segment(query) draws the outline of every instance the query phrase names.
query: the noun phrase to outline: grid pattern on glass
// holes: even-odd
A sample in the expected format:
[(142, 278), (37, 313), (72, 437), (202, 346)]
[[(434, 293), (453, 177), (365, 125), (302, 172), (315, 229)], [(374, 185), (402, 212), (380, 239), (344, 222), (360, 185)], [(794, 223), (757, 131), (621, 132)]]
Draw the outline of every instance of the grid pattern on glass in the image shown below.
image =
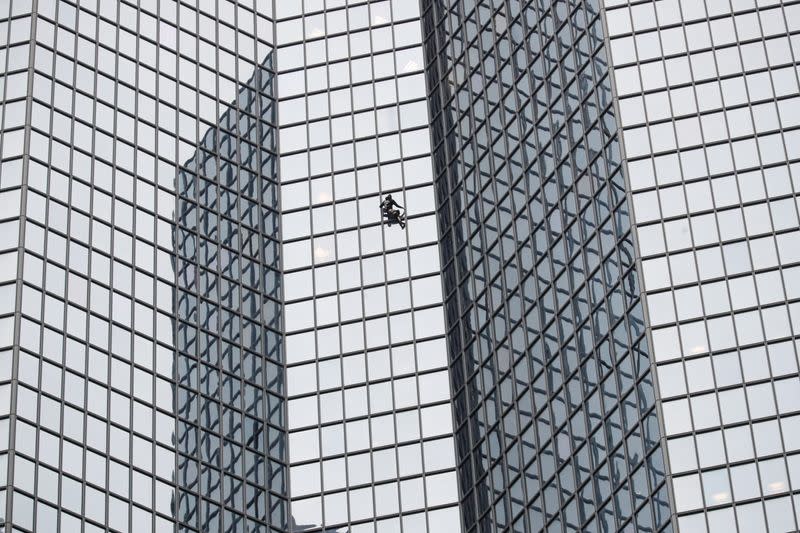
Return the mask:
[[(418, 5), (414, 1), (369, 2), (319, 2), (279, 2), (276, 27), (278, 74), (282, 252), (284, 279), (291, 506), (295, 530), (332, 530), (344, 527), (355, 533), (434, 532), (458, 530), (457, 496), (435, 219)], [(387, 192), (408, 209), (408, 227), (382, 226), (379, 203)]]
[(275, 144), (275, 122), (277, 106), (273, 97), (275, 77), (270, 54), (240, 91), (235, 103), (219, 120), (219, 126), (206, 131), (196, 155), (185, 163), (178, 175), (175, 242), (177, 253), (177, 358), (176, 367), (178, 428), (176, 437), (179, 452), (177, 470), (179, 488), (177, 513), (182, 531), (265, 531), (268, 523), (273, 531), (288, 530), (284, 373), (282, 351), (278, 225), (279, 220)]
[[(0, 140), (1, 239), (9, 238), (6, 215), (15, 212), (7, 191), (23, 206), (18, 338), (11, 403), (16, 417), (10, 433), (15, 459), (7, 466), (13, 487), (2, 503), (5, 519), (18, 531), (172, 531), (178, 483), (189, 489), (192, 477), (211, 475), (208, 468), (176, 474), (176, 448), (197, 437), (185, 429), (200, 420), (200, 412), (192, 417), (186, 404), (199, 408), (203, 375), (197, 365), (182, 369), (175, 365), (175, 307), (185, 303), (184, 325), (206, 326), (223, 315), (226, 303), (220, 299), (194, 308), (176, 295), (173, 211), (192, 200), (187, 183), (177, 204), (174, 192), (178, 162), (193, 157), (237, 95), (250, 95), (237, 80), (250, 78), (273, 45), (269, 5), (255, 11), (252, 2), (219, 0), (197, 8), (178, 3), (143, 0), (132, 2), (15, 0), (0, 3), (0, 94), (4, 94), (3, 115), (11, 132)], [(234, 531), (241, 529), (241, 514), (249, 515), (251, 531), (265, 530), (265, 522), (286, 523), (285, 503), (277, 518), (265, 518), (268, 503), (259, 495), (258, 511), (251, 511), (243, 483), (234, 483), (247, 469), (223, 442), (208, 462), (218, 461), (226, 476), (208, 497), (227, 510), (218, 513), (209, 529)], [(175, 425), (175, 374), (195, 389), (181, 405), (186, 419)], [(15, 243), (1, 242), (2, 279), (15, 278)], [(9, 358), (3, 352), (0, 379), (3, 415), (9, 411), (5, 384)], [(222, 159), (238, 152), (237, 170), (245, 166), (241, 150), (222, 143), (213, 147)], [(197, 212), (181, 221), (186, 228), (199, 233)], [(254, 135), (245, 123), (234, 128), (239, 138)], [(9, 439), (8, 418), (0, 419), (0, 438)], [(2, 346), (8, 346), (7, 319), (1, 318)], [(219, 380), (226, 393), (235, 394), (234, 380)], [(267, 187), (263, 192), (274, 205), (277, 189)], [(244, 295), (236, 311), (244, 317), (247, 301)], [(180, 171), (184, 179), (193, 169), (189, 164)], [(29, 142), (20, 128), (27, 120)], [(249, 399), (246, 381), (239, 395)], [(252, 194), (238, 191), (237, 201)], [(242, 399), (246, 416), (251, 404)]]
[(547, 2), (423, 1), (425, 45), (442, 256), (462, 517), (465, 531), (670, 531), (669, 499), (639, 287), (599, 3), (595, 1)]
[(800, 125), (797, 59), (800, 48), (800, 2), (763, 0), (708, 2), (668, 0), (634, 3), (606, 0), (606, 12), (626, 151), (659, 384), (679, 526), (685, 531), (796, 531), (800, 514), (800, 434), (800, 388), (796, 341), (800, 318), (797, 193), (800, 189)]
[(0, 525), (6, 520), (6, 500), (13, 498), (13, 491), (7, 491), (8, 474), (10, 423), (12, 389), (13, 351), (15, 326), (18, 322), (15, 316), (18, 287), (18, 265), (20, 238), (20, 218), (23, 211), (22, 202), (22, 180), (26, 114), (28, 109), (27, 88), (30, 71), (31, 6), (23, 2), (12, 3), (6, 2), (0, 9)]

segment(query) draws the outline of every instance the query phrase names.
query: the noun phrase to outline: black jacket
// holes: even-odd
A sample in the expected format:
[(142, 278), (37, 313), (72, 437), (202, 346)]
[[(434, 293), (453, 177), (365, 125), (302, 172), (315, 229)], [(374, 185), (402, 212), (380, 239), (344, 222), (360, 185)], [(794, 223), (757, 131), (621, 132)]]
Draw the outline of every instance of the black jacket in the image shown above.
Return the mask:
[(384, 199), (381, 203), (381, 207), (383, 211), (388, 211), (393, 207), (395, 206), (402, 209), (403, 207), (396, 202), (393, 198), (391, 199), (386, 198), (388, 199)]

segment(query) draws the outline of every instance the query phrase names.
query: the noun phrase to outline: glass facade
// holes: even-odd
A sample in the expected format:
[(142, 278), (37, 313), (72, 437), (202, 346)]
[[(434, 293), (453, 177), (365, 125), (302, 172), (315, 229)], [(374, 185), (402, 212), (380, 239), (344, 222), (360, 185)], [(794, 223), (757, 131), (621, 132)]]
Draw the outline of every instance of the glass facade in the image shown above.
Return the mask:
[(0, 149), (0, 412), (1, 508), (5, 531), (288, 531), (289, 522), (280, 301), (277, 164), (275, 126), (273, 21), (269, 2), (210, 2), (6, 0), (0, 3), (0, 94), (3, 98)]
[(436, 189), (463, 531), (670, 531), (670, 512), (650, 351), (646, 335), (625, 180), (599, 1), (422, 1)]
[(287, 494), (285, 391), (281, 326), (281, 275), (279, 271), (279, 223), (277, 171), (274, 54), (270, 53), (239, 92), (236, 101), (202, 137), (198, 152), (178, 170), (175, 241), (177, 290), (176, 315), (177, 349), (175, 373), (178, 426), (176, 437), (178, 451), (177, 480), (179, 489), (176, 513), (183, 531), (267, 532), (266, 524), (272, 525), (272, 531), (286, 531), (289, 526)]
[(621, 123), (623, 127), (646, 297), (661, 398), (677, 520), (681, 531), (704, 532), (735, 531), (750, 532), (797, 531), (800, 514), (800, 385), (796, 343), (800, 325), (797, 193), (800, 189), (800, 122), (797, 68), (800, 3), (769, 0), (631, 2), (606, 0), (605, 5)]
[[(800, 77), (800, 0), (178, 0), (0, 0), (0, 531), (465, 533), (502, 531), (785, 532), (800, 527), (800, 375), (796, 331), (800, 330)], [(383, 224), (378, 204), (389, 193), (408, 210), (407, 227)]]
[[(286, 346), (291, 509), (296, 530), (363, 533), (438, 532), (459, 531), (458, 501), (433, 186), (419, 13), (417, 2), (401, 0), (371, 2), (330, 0), (277, 3), (276, 18), (284, 314)], [(388, 192), (407, 209), (408, 227), (382, 225), (379, 203)]]

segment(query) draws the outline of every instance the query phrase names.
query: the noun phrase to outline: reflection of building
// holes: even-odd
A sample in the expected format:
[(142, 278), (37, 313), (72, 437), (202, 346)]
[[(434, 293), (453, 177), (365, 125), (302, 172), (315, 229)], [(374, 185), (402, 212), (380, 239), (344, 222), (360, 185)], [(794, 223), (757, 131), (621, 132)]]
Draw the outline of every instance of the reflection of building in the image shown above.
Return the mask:
[(527, 2), (510, 9), (479, 1), (474, 11), (425, 1), (429, 79), (442, 256), (463, 531), (604, 531), (623, 530), (656, 531), (669, 522), (670, 513), (650, 357), (634, 258), (635, 254), (600, 14), (595, 2)]
[(237, 98), (219, 119), (218, 127), (207, 130), (194, 157), (185, 163), (178, 172), (175, 239), (177, 288), (176, 327), (177, 336), (176, 381), (178, 498), (175, 512), (182, 528), (197, 527), (202, 531), (243, 531), (269, 524), (282, 530), (288, 529), (286, 443), (283, 397), (285, 393), (281, 325), (281, 279), (278, 267), (279, 218), (276, 174), (273, 54), (268, 56), (249, 80), (242, 85)]

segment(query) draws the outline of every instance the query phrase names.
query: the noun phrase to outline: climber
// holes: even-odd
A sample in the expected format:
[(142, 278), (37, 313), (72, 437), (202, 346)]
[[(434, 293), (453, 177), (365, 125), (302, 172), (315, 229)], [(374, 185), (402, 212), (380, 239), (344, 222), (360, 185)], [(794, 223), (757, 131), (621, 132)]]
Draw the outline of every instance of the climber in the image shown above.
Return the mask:
[[(405, 209), (395, 201), (390, 193), (380, 204), (383, 216), (385, 217), (390, 225), (396, 222), (400, 225), (401, 228), (405, 228), (405, 218), (403, 214), (401, 214), (400, 209)], [(400, 208), (395, 210), (394, 207)]]

